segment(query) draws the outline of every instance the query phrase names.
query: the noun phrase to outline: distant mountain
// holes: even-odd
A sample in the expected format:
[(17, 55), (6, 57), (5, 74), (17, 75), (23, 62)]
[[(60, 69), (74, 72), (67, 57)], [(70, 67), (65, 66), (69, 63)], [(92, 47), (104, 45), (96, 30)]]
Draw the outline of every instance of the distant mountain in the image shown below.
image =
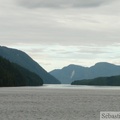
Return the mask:
[(56, 79), (56, 78), (51, 75), (46, 71), (36, 62), (29, 56), (24, 52), (16, 49), (7, 48), (7, 47), (0, 46), (0, 56), (1, 56), (7, 59), (11, 62), (15, 63), (29, 70), (30, 71), (35, 73), (40, 76), (43, 80), (44, 84), (60, 84), (60, 81)]
[(105, 62), (100, 62), (96, 64), (95, 65), (90, 67), (86, 67), (75, 65), (70, 65), (61, 69), (57, 69), (50, 72), (50, 74), (57, 78), (57, 79), (61, 81), (62, 84), (72, 84), (70, 83), (76, 80), (88, 79), (92, 79), (98, 77), (107, 77), (111, 76), (120, 75), (120, 66), (119, 66)]
[(100, 77), (92, 79), (80, 80), (74, 81), (70, 84), (73, 85), (92, 85), (105, 86), (120, 86), (120, 75), (118, 76), (104, 77)]
[(14, 63), (12, 63), (9, 61), (5, 59), (0, 56), (0, 87), (11, 87), (16, 86), (14, 87), (19, 86), (39, 86), (43, 85), (43, 80), (36, 74)]

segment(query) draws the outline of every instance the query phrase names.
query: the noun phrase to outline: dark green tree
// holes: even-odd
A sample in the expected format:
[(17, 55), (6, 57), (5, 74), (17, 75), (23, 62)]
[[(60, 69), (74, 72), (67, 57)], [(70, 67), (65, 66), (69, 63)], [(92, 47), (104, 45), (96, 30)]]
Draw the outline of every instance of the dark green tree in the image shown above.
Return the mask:
[(20, 86), (39, 86), (43, 85), (43, 80), (36, 74), (18, 65), (7, 60), (2, 57), (0, 57), (0, 87)]

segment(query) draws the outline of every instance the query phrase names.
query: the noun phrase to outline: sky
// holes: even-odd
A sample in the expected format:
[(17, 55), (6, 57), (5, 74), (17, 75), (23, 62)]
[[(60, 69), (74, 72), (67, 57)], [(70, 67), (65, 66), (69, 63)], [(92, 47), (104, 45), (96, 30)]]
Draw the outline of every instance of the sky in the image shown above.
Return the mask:
[(21, 50), (25, 52), (41, 65), (45, 70), (50, 71), (54, 69), (59, 69), (70, 64), (73, 64), (85, 66), (91, 66), (98, 62), (108, 62), (120, 65), (120, 0), (0, 0), (0, 45)]

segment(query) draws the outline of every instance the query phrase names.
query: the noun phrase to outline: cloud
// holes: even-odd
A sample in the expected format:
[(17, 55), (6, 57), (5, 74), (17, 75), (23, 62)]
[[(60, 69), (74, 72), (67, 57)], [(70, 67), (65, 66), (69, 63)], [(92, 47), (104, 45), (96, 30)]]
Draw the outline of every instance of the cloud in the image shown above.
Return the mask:
[[(68, 64), (78, 64), (88, 66), (99, 61), (106, 61), (115, 63), (119, 63), (120, 59), (119, 52), (120, 54), (120, 33), (119, 35), (120, 27), (120, 13), (119, 15), (120, 7), (120, 0), (8, 0), (0, 0), (0, 32), (0, 44), (6, 46), (13, 47), (24, 51), (27, 53), (41, 65), (48, 70), (55, 68), (59, 68)], [(17, 1), (17, 5), (13, 2)], [(75, 8), (82, 8), (80, 9), (73, 9)], [(34, 9), (36, 8), (42, 8), (40, 9)], [(68, 7), (70, 9), (64, 9)]]
[(107, 3), (108, 2), (113, 1), (111, 0), (18, 0), (18, 4), (22, 6), (24, 6), (28, 8), (74, 8), (89, 7), (95, 7), (100, 6)]

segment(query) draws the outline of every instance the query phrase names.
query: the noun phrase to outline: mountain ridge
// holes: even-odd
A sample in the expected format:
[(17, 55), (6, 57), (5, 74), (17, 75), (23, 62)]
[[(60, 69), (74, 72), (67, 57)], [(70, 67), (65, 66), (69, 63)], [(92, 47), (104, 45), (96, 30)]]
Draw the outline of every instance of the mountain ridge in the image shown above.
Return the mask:
[(51, 75), (45, 70), (35, 61), (27, 54), (24, 52), (20, 50), (15, 49), (6, 47), (4, 46), (0, 46), (0, 56), (1, 56), (7, 59), (11, 62), (15, 63), (31, 71), (32, 72), (36, 73), (38, 75), (43, 79), (45, 85), (46, 84), (60, 84), (59, 80), (58, 80), (53, 76)]
[(92, 79), (98, 77), (107, 77), (115, 75), (120, 75), (120, 67), (119, 65), (115, 65), (111, 63), (105, 62), (99, 62), (94, 65), (90, 67), (84, 67), (80, 65), (72, 65), (74, 64), (66, 66), (61, 69), (50, 71), (51, 76), (52, 75), (61, 81), (61, 83), (65, 84), (69, 84), (74, 81), (77, 80), (88, 79)]

